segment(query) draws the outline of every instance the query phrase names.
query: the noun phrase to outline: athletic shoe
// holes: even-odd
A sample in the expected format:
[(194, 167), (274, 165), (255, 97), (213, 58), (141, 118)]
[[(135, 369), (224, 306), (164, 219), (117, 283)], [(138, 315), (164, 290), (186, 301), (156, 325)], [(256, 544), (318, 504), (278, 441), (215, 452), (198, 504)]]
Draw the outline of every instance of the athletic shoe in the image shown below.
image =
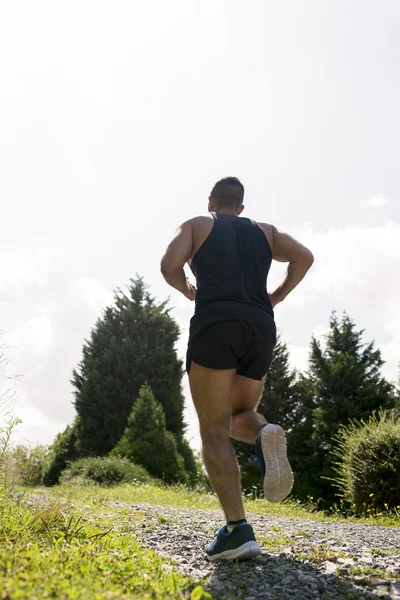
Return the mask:
[(287, 457), (287, 442), (284, 430), (279, 425), (267, 424), (260, 428), (256, 441), (256, 454), (262, 470), (264, 495), (267, 500), (272, 503), (281, 501), (289, 495), (293, 486), (294, 479), (292, 470)]
[(206, 546), (206, 553), (209, 560), (214, 561), (220, 559), (225, 559), (229, 560), (250, 558), (261, 554), (261, 550), (256, 541), (253, 530), (250, 524), (246, 523), (242, 523), (234, 526), (233, 530), (229, 532), (226, 525), (215, 530), (213, 542)]

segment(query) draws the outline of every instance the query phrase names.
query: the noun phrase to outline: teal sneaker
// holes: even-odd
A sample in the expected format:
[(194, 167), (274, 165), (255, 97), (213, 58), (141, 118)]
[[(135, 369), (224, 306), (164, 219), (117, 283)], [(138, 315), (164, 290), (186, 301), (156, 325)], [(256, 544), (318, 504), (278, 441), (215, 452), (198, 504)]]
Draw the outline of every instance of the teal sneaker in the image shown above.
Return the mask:
[(209, 560), (212, 561), (220, 559), (230, 560), (250, 558), (261, 554), (261, 550), (256, 541), (253, 530), (250, 524), (246, 523), (242, 523), (234, 526), (233, 530), (229, 532), (226, 525), (215, 530), (213, 542), (206, 546), (206, 553)]
[(287, 442), (284, 430), (279, 425), (269, 424), (265, 424), (259, 430), (256, 442), (256, 447), (257, 462), (259, 462), (262, 470), (264, 496), (270, 503), (280, 502), (290, 494), (294, 481), (293, 473), (287, 457)]

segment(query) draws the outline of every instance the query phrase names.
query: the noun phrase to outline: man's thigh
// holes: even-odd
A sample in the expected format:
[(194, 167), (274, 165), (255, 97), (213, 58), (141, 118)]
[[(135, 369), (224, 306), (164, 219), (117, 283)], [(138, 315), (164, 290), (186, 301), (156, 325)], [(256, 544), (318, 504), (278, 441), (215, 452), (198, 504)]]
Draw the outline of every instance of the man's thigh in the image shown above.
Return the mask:
[(200, 365), (192, 361), (190, 366), (189, 375), (189, 380), (190, 388), (193, 400), (199, 419), (201, 433), (211, 433), (216, 430), (220, 431), (226, 428), (226, 432), (229, 432), (230, 415), (230, 404), (232, 392), (236, 375), (236, 369), (211, 369)]
[(234, 415), (246, 411), (256, 410), (261, 399), (265, 381), (265, 375), (261, 381), (239, 375), (235, 375), (234, 382), (232, 389), (231, 400), (231, 414)]

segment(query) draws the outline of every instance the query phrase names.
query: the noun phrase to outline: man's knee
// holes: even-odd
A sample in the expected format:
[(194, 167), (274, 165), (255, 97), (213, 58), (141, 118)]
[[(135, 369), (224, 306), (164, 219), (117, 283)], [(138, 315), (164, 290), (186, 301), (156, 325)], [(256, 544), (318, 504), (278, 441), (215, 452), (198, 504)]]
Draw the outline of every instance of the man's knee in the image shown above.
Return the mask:
[(202, 427), (200, 431), (203, 447), (217, 446), (222, 444), (230, 439), (229, 432), (229, 427), (225, 424), (224, 426), (220, 426)]
[(258, 405), (251, 409), (244, 409), (240, 408), (235, 410), (232, 410), (232, 419), (235, 418), (235, 420), (247, 419), (246, 418), (249, 413), (256, 413), (257, 411)]

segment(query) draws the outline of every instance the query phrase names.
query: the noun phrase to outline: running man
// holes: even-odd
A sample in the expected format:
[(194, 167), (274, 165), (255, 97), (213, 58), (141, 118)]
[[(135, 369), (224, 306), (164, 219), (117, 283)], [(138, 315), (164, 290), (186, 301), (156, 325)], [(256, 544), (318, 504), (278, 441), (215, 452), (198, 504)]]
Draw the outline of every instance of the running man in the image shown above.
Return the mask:
[[(226, 177), (216, 183), (209, 196), (208, 213), (190, 218), (179, 227), (161, 260), (161, 271), (166, 281), (196, 305), (191, 322), (186, 364), (193, 401), (198, 415), (203, 449), (203, 458), (211, 484), (219, 499), (228, 523), (219, 529), (212, 542), (205, 548), (209, 560), (246, 558), (260, 554), (251, 525), (246, 521), (242, 499), (240, 470), (230, 438), (254, 445), (262, 470), (264, 495), (269, 502), (280, 502), (290, 493), (293, 483), (293, 475), (286, 453), (286, 435), (279, 425), (268, 424), (264, 416), (257, 412), (276, 340), (276, 329), (273, 309), (299, 284), (313, 263), (313, 255), (306, 247), (273, 225), (239, 217), (244, 209), (244, 187), (236, 177)], [(271, 294), (267, 294), (267, 277), (273, 260), (289, 263), (284, 280)], [(188, 262), (196, 280), (196, 287), (189, 282), (183, 270)]]

